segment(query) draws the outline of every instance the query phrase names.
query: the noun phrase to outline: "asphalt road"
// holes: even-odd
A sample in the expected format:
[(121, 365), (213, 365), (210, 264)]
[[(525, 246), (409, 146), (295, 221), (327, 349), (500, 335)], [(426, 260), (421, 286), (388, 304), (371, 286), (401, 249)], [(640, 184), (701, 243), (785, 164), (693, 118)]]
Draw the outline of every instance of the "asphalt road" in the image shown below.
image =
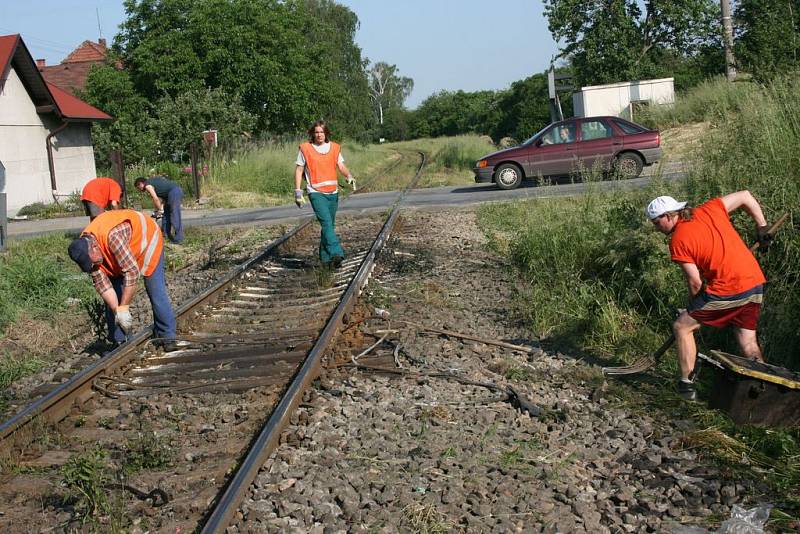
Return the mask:
[[(543, 186), (537, 186), (527, 180), (519, 189), (508, 191), (499, 190), (494, 184), (479, 184), (420, 189), (411, 190), (404, 200), (404, 206), (422, 208), (447, 208), (479, 204), (489, 202), (505, 202), (517, 199), (534, 199), (577, 195), (584, 191), (588, 184), (580, 183), (568, 183)], [(288, 223), (313, 215), (309, 203), (300, 211), (294, 204), (267, 208), (211, 209), (183, 209), (184, 226), (213, 226), (257, 223)], [(80, 232), (88, 223), (88, 217), (69, 217), (43, 220), (10, 221), (8, 227), (8, 239), (18, 239), (62, 232)], [(642, 188), (657, 177), (666, 180), (680, 180), (687, 175), (680, 164), (676, 163), (656, 169), (646, 169), (645, 174), (637, 179), (596, 182), (592, 184), (604, 190)], [(363, 213), (385, 210), (397, 200), (400, 192), (393, 191), (352, 195), (342, 201), (339, 208), (339, 213)]]

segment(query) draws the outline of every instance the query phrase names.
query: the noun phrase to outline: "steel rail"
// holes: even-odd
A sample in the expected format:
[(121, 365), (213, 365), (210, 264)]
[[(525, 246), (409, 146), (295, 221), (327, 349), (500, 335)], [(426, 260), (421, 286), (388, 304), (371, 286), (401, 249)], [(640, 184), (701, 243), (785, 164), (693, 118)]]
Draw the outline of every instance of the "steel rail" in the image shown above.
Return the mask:
[(420, 177), (426, 161), (425, 153), (420, 152), (422, 160), (415, 176), (394, 202), (390, 213), (380, 232), (319, 337), (277, 405), (271, 414), (246, 455), (242, 460), (239, 468), (204, 524), (201, 534), (224, 533), (238, 509), (252, 483), (265, 462), (277, 447), (281, 433), (290, 421), (292, 415), (301, 401), (303, 394), (308, 387), (319, 375), (323, 355), (356, 304), (357, 299), (372, 273), (378, 256), (390, 236), (399, 215), (400, 204), (407, 193)]
[[(78, 372), (65, 382), (46, 395), (28, 405), (12, 417), (0, 425), (0, 447), (5, 447), (12, 436), (36, 418), (40, 417), (49, 422), (58, 422), (67, 415), (74, 405), (84, 403), (92, 394), (92, 382), (101, 375), (110, 373), (128, 363), (151, 338), (153, 324), (138, 332), (117, 348), (96, 362)], [(180, 306), (176, 311), (176, 317), (179, 323), (183, 323), (189, 319), (193, 310), (214, 300), (245, 272), (274, 253), (276, 249), (311, 224), (313, 220), (309, 218), (290, 231), (268, 244), (263, 250), (245, 262), (233, 268), (216, 283), (189, 301)]]

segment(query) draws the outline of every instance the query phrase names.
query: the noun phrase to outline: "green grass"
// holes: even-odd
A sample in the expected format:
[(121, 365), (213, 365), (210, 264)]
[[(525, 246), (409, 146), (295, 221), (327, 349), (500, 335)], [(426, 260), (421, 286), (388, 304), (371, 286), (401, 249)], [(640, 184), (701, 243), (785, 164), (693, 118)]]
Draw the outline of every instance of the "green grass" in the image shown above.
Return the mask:
[(0, 255), (0, 333), (24, 312), (27, 316), (36, 319), (48, 318), (65, 309), (69, 304), (68, 299), (73, 298), (83, 299), (90, 298), (94, 293), (88, 276), (81, 273), (75, 264), (68, 258), (67, 251), (70, 238), (63, 235), (56, 235), (21, 241), (12, 241), (7, 251)]
[(713, 124), (724, 122), (733, 114), (739, 112), (749, 96), (758, 92), (758, 86), (752, 82), (744, 81), (732, 84), (727, 82), (725, 78), (720, 76), (705, 81), (687, 92), (676, 95), (676, 104), (672, 106), (652, 106), (643, 110), (636, 116), (635, 121), (642, 124), (663, 129), (684, 124), (709, 121)]
[(424, 151), (428, 157), (428, 164), (418, 187), (436, 187), (448, 185), (462, 185), (475, 183), (472, 168), (481, 157), (497, 150), (488, 137), (473, 135), (461, 135), (456, 137), (429, 138), (386, 144), (386, 148), (395, 148), (401, 150)]
[[(271, 143), (252, 148), (233, 157), (215, 159), (210, 166), (209, 176), (205, 178), (202, 186), (203, 194), (212, 198), (211, 207), (240, 207), (285, 204), (291, 202), (294, 189), (294, 181), (295, 163), (300, 141), (279, 143)], [(342, 151), (347, 167), (359, 181), (367, 179), (392, 153), (381, 145), (363, 145), (345, 140), (342, 144)]]
[(44, 360), (35, 356), (17, 356), (10, 354), (5, 354), (0, 359), (0, 390), (4, 390), (17, 380), (34, 373), (43, 368), (48, 363)]

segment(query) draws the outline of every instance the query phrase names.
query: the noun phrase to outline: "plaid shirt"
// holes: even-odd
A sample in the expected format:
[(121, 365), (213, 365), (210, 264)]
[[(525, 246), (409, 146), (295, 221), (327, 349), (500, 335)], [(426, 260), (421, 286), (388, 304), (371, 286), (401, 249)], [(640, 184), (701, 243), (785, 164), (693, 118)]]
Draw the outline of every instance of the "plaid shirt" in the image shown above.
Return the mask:
[[(108, 246), (122, 272), (120, 276), (124, 277), (124, 286), (131, 286), (136, 285), (140, 274), (139, 267), (135, 257), (130, 249), (129, 245), (132, 235), (132, 225), (126, 221), (112, 228), (108, 235)], [(101, 269), (96, 269), (91, 275), (94, 286), (100, 294), (113, 287), (109, 278)]]

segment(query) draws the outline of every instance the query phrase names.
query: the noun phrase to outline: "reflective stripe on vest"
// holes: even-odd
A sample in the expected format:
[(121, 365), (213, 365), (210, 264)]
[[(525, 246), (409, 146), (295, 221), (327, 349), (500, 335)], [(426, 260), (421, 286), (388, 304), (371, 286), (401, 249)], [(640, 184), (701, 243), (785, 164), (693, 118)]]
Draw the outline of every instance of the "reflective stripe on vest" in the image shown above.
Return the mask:
[(158, 247), (160, 234), (157, 225), (153, 224), (156, 228), (155, 229), (156, 236), (148, 241), (147, 230), (147, 219), (144, 214), (140, 212), (136, 212), (139, 217), (142, 228), (142, 243), (140, 249), (140, 256), (143, 252), (144, 256), (142, 263), (141, 261), (140, 269), (143, 273), (147, 273), (149, 270), (151, 275), (153, 270), (150, 267), (155, 252)]
[(310, 142), (302, 143), (299, 148), (305, 159), (308, 179), (312, 188), (316, 191), (323, 193), (331, 193), (336, 192), (338, 186), (337, 173), (337, 167), (340, 151), (340, 146), (336, 143), (330, 142), (330, 151), (326, 154), (321, 154), (314, 149)]
[(111, 230), (122, 223), (127, 222), (131, 225), (132, 232), (129, 247), (136, 260), (140, 273), (144, 276), (152, 275), (159, 263), (163, 246), (163, 239), (159, 228), (152, 219), (139, 212), (125, 209), (127, 210), (113, 210), (104, 212), (88, 225), (83, 232), (94, 236), (99, 246), (104, 258), (101, 270), (111, 277), (117, 277), (123, 274), (109, 246), (108, 235)]

